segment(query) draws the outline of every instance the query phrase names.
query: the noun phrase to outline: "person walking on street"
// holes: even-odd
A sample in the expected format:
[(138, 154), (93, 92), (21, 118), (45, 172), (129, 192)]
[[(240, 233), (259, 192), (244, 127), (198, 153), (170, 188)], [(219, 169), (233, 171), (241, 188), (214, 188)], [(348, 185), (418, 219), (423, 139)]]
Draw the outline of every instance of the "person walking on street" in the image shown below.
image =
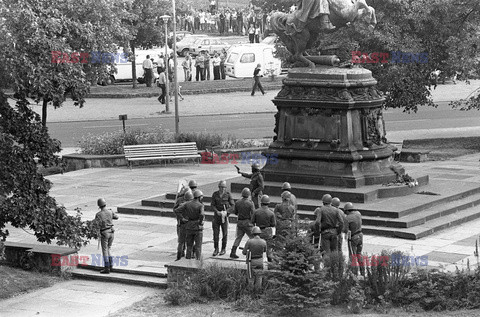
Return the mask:
[(252, 231), (253, 225), (251, 222), (255, 209), (254, 205), (250, 198), (251, 193), (249, 188), (245, 188), (241, 191), (242, 198), (236, 201), (233, 207), (233, 213), (237, 216), (237, 220), (236, 237), (230, 254), (230, 258), (237, 259), (236, 251), (240, 244), (240, 243), (246, 233), (249, 239), (253, 238)]
[(228, 222), (229, 209), (234, 205), (234, 201), (232, 196), (226, 189), (226, 181), (221, 180), (218, 185), (219, 190), (213, 193), (212, 198), (211, 206), (214, 213), (212, 224), (213, 231), (214, 249), (213, 256), (219, 255), (219, 239), (220, 227), (222, 232), (222, 244), (221, 248), (220, 255), (224, 255), (226, 252), (227, 241), (228, 235), (228, 230), (229, 220)]
[(242, 176), (250, 179), (250, 187), (252, 198), (255, 208), (259, 208), (259, 200), (263, 193), (264, 187), (264, 180), (262, 175), (260, 171), (260, 167), (259, 163), (256, 162), (252, 164), (252, 174), (248, 173), (240, 172), (240, 170), (237, 166), (237, 172), (242, 175)]
[(194, 200), (185, 203), (181, 205), (174, 210), (175, 214), (180, 218), (182, 223), (185, 223), (186, 249), (186, 259), (191, 259), (192, 257), (194, 245), (195, 245), (195, 256), (197, 260), (201, 260), (204, 218), (205, 218), (203, 201), (203, 193), (199, 190), (195, 190), (193, 194)]
[(260, 81), (260, 78), (264, 76), (260, 74), (261, 68), (261, 64), (257, 64), (257, 66), (254, 71), (253, 76), (254, 80), (254, 84), (252, 89), (251, 96), (254, 96), (256, 91), (257, 87), (259, 88), (263, 95), (265, 95), (265, 93), (262, 85)]
[(342, 248), (344, 237), (344, 233), (346, 234), (348, 231), (348, 224), (346, 221), (346, 216), (344, 212), (340, 209), (340, 205), (341, 201), (338, 197), (334, 197), (332, 200), (332, 206), (336, 208), (337, 208), (338, 211), (344, 222), (342, 229), (337, 238), (338, 244), (337, 250), (342, 252)]
[(264, 239), (267, 243), (267, 257), (269, 262), (273, 261), (272, 260), (273, 240), (276, 234), (276, 220), (274, 212), (268, 207), (270, 200), (269, 195), (263, 195), (261, 199), (261, 208), (256, 209), (252, 217), (252, 224), (259, 227), (261, 230), (260, 238)]
[(361, 213), (355, 209), (352, 203), (348, 202), (344, 205), (344, 210), (346, 214), (346, 220), (348, 223), (348, 232), (347, 236), (348, 242), (350, 259), (350, 263), (354, 266), (354, 272), (357, 272), (356, 266), (360, 266), (361, 275), (365, 275), (365, 268), (362, 261), (360, 264), (358, 260), (361, 256), (363, 245), (362, 220)]
[(114, 230), (113, 219), (118, 219), (118, 215), (111, 210), (106, 208), (106, 202), (104, 198), (100, 198), (97, 200), (97, 204), (100, 210), (96, 215), (94, 221), (95, 224), (99, 230), (98, 235), (101, 243), (102, 251), (104, 262), (104, 269), (99, 272), (103, 274), (108, 274), (112, 271), (113, 267), (113, 260), (110, 249), (113, 243), (114, 237)]
[(332, 201), (332, 196), (326, 193), (322, 198), (323, 206), (315, 209), (316, 221), (320, 227), (321, 233), (321, 245), (322, 251), (329, 253), (337, 250), (338, 246), (338, 234), (342, 231), (344, 223), (343, 219), (340, 215), (337, 209), (331, 205)]
[(262, 271), (265, 269), (264, 262), (264, 254), (267, 253), (267, 242), (263, 239), (260, 236), (262, 232), (260, 228), (257, 226), (253, 228), (252, 233), (253, 237), (249, 239), (246, 243), (242, 253), (247, 256), (247, 270), (251, 270), (248, 272), (249, 278), (249, 285), (254, 291), (258, 291), (262, 285), (262, 275), (260, 271)]
[(166, 76), (165, 72), (163, 68), (160, 68), (158, 83), (158, 85), (161, 89), (161, 94), (158, 98), (158, 99), (161, 104), (165, 104), (166, 92)]
[[(177, 252), (177, 256), (176, 261), (180, 260), (181, 258), (185, 256), (186, 242), (186, 222), (182, 221), (182, 217), (179, 215), (177, 215), (177, 233), (178, 241)], [(188, 202), (193, 200), (193, 194), (190, 189), (186, 189), (185, 193), (183, 195), (179, 196), (174, 206), (174, 210), (184, 203)]]
[(150, 59), (150, 55), (147, 55), (145, 60), (143, 61), (142, 65), (144, 72), (144, 77), (146, 84), (147, 87), (151, 87), (152, 86), (153, 72), (153, 64), (151, 60)]

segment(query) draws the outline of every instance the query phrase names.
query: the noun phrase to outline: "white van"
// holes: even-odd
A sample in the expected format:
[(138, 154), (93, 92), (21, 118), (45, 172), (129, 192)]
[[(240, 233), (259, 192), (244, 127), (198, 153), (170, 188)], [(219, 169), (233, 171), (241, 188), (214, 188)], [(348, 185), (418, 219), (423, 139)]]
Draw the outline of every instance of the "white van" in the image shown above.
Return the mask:
[[(150, 58), (154, 60), (154, 83), (158, 77), (156, 68), (156, 64), (159, 58), (160, 54), (165, 54), (165, 48), (156, 48), (158, 49), (142, 50), (136, 49), (135, 53), (136, 57), (136, 77), (141, 84), (143, 80), (144, 71), (142, 65), (147, 55), (150, 55)], [(132, 81), (132, 64), (130, 61), (126, 62), (124, 60), (120, 63), (115, 64), (116, 68), (116, 72), (112, 74), (112, 78), (113, 82), (118, 81)], [(168, 52), (169, 54), (173, 51), (168, 48)], [(123, 52), (122, 50), (118, 52)]]
[(272, 71), (275, 76), (280, 75), (281, 71), (281, 60), (273, 56), (274, 46), (260, 43), (250, 44), (236, 45), (229, 50), (225, 64), (226, 72), (228, 76), (236, 78), (253, 77), (253, 73), (258, 63), (261, 64), (262, 75), (266, 76), (270, 75)]

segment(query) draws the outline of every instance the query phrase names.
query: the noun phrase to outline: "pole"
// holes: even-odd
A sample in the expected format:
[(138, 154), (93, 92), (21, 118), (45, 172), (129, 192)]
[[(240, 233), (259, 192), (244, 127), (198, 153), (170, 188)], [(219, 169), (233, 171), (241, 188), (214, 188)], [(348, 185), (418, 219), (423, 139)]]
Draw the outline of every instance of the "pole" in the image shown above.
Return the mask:
[(166, 113), (168, 113), (170, 112), (169, 107), (169, 83), (168, 76), (169, 72), (168, 57), (168, 46), (167, 41), (168, 37), (167, 30), (167, 26), (168, 20), (164, 20), (165, 24), (165, 72), (166, 76), (165, 87), (166, 96), (165, 99), (166, 109)]
[(177, 64), (176, 43), (176, 13), (175, 0), (172, 0), (173, 14), (172, 18), (173, 24), (173, 45), (174, 65), (174, 69), (173, 78), (174, 82), (175, 106), (175, 132), (177, 136), (179, 133), (179, 121), (178, 100), (178, 87)]

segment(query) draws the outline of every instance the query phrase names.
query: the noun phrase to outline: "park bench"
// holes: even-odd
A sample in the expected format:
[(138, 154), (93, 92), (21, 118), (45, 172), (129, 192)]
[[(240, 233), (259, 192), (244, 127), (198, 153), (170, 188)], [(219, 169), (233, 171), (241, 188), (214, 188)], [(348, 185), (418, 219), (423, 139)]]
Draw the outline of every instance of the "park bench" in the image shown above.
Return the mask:
[(125, 157), (131, 169), (132, 168), (132, 161), (153, 160), (187, 159), (191, 158), (196, 160), (201, 158), (201, 154), (198, 154), (198, 150), (195, 142), (187, 142), (183, 143), (150, 144), (140, 145), (125, 145), (124, 148)]

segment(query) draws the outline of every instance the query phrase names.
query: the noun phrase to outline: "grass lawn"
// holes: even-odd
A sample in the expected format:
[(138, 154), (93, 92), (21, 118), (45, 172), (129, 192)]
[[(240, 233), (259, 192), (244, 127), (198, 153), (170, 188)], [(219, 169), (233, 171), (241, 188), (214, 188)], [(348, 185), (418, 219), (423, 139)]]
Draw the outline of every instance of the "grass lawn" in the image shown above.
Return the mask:
[[(109, 315), (109, 317), (119, 316), (138, 317), (144, 316), (151, 317), (158, 316), (181, 317), (185, 316), (202, 317), (211, 316), (234, 317), (269, 316), (267, 311), (257, 313), (237, 311), (233, 309), (229, 303), (218, 301), (202, 304), (196, 303), (184, 306), (174, 306), (166, 304), (163, 298), (166, 291), (162, 290), (155, 295), (138, 302), (129, 307)], [(447, 317), (475, 317), (480, 316), (480, 310), (465, 310), (450, 312), (407, 312), (401, 309), (392, 309), (384, 313), (378, 313), (374, 310), (364, 310), (362, 314), (356, 315), (349, 313), (346, 307), (336, 306), (327, 308), (319, 309), (304, 314), (296, 313), (294, 317), (325, 317), (329, 316), (338, 317), (362, 316), (369, 317), (392, 317), (390, 316), (401, 317), (421, 316), (430, 317), (438, 316)]]
[(35, 290), (51, 286), (58, 282), (63, 281), (63, 278), (56, 276), (34, 272), (26, 271), (19, 268), (15, 268), (3, 265), (0, 265), (0, 300), (5, 299)]
[(431, 139), (409, 140), (405, 140), (403, 144), (403, 148), (429, 150), (428, 159), (433, 161), (446, 160), (456, 157), (480, 152), (480, 137), (465, 137), (461, 138), (445, 138)]

